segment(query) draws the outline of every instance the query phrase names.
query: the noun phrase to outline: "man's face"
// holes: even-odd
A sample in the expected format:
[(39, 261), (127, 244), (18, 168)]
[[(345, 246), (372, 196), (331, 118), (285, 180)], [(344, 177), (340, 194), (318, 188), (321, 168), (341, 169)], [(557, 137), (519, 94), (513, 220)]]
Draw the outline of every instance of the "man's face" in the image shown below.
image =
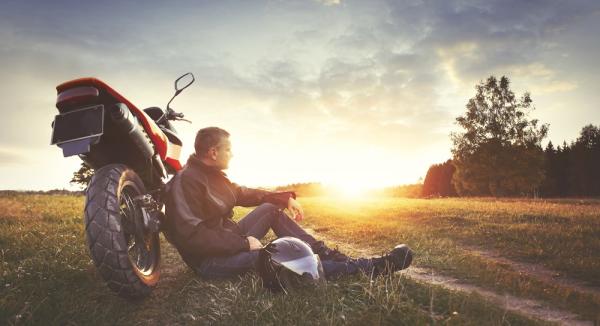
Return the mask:
[(233, 155), (231, 151), (231, 145), (230, 141), (228, 137), (222, 137), (218, 145), (214, 147), (211, 151), (214, 162), (214, 166), (220, 169), (220, 170), (224, 170), (228, 168), (229, 162)]

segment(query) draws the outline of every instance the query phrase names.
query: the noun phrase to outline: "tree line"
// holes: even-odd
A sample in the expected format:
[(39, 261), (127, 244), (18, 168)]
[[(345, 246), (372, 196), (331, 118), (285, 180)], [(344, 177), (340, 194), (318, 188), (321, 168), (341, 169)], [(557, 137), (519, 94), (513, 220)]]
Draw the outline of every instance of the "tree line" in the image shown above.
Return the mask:
[(545, 159), (545, 180), (541, 183), (540, 190), (540, 195), (550, 197), (581, 196), (600, 196), (600, 127), (595, 126), (590, 124), (582, 128), (579, 136), (575, 141), (568, 144), (564, 142), (555, 149), (551, 141), (549, 142), (544, 151)]
[[(272, 189), (268, 189), (266, 190), (281, 191), (294, 191), (298, 197), (326, 196), (330, 196), (340, 191), (334, 186), (330, 186), (317, 182), (309, 182), (307, 183), (295, 183), (276, 187)], [(409, 184), (386, 187), (378, 189), (371, 189), (363, 192), (362, 195), (366, 196), (397, 197), (412, 198), (420, 198), (423, 191), (422, 189), (423, 183), (417, 183), (415, 184)]]
[[(565, 142), (555, 148), (551, 140), (544, 150), (543, 178), (540, 184), (530, 192), (521, 195), (548, 197), (577, 197), (600, 196), (600, 127), (591, 124), (582, 128), (579, 136), (576, 140), (569, 143)], [(456, 169), (451, 158), (444, 163), (431, 165), (428, 170), (424, 182), (422, 196), (427, 197), (453, 197), (459, 195), (456, 190), (452, 181)]]
[(441, 164), (435, 164), (430, 167), (424, 181), (422, 195), (426, 197), (433, 196), (537, 196), (549, 197), (582, 196), (600, 196), (600, 128), (590, 124), (584, 127), (575, 141), (555, 148), (551, 141), (543, 150), (541, 143), (547, 135), (549, 126), (529, 117), (530, 112), (534, 109), (529, 92), (518, 98), (510, 89), (510, 80), (504, 76), (498, 80), (493, 75), (476, 86), (476, 95), (467, 102), (465, 114), (455, 119), (462, 130), (451, 134), (453, 145), (451, 159)]

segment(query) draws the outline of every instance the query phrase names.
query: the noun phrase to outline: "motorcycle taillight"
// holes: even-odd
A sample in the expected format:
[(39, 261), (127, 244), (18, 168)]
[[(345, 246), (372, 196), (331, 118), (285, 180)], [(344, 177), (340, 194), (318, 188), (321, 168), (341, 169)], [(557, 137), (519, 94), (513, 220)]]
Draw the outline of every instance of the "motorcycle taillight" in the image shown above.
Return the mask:
[(59, 112), (63, 113), (75, 108), (81, 107), (83, 105), (90, 105), (97, 104), (99, 97), (99, 91), (97, 88), (89, 86), (82, 86), (68, 89), (59, 93), (57, 97), (56, 106), (58, 108)]

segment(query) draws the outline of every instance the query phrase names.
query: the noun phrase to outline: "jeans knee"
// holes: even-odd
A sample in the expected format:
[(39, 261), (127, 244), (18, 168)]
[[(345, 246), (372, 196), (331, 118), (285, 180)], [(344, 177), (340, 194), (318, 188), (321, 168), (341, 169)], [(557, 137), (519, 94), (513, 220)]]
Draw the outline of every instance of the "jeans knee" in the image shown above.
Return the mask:
[(261, 205), (260, 204), (259, 208), (263, 209), (263, 214), (267, 215), (270, 221), (272, 227), (281, 223), (283, 219), (288, 219), (287, 215), (285, 214), (281, 208), (273, 204), (269, 203), (265, 203)]
[(262, 210), (260, 211), (265, 211), (266, 213), (270, 213), (275, 212), (279, 210), (279, 207), (271, 203), (264, 203), (257, 207), (259, 208), (256, 208)]

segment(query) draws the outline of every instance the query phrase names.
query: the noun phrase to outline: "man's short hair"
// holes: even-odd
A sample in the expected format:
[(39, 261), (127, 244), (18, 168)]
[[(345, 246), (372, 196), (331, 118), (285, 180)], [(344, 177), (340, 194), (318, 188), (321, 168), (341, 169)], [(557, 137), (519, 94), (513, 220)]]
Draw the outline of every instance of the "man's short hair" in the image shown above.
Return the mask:
[(229, 137), (229, 133), (223, 129), (216, 127), (208, 127), (199, 130), (196, 136), (194, 145), (196, 154), (202, 156), (206, 154), (210, 148), (218, 145), (222, 137)]

